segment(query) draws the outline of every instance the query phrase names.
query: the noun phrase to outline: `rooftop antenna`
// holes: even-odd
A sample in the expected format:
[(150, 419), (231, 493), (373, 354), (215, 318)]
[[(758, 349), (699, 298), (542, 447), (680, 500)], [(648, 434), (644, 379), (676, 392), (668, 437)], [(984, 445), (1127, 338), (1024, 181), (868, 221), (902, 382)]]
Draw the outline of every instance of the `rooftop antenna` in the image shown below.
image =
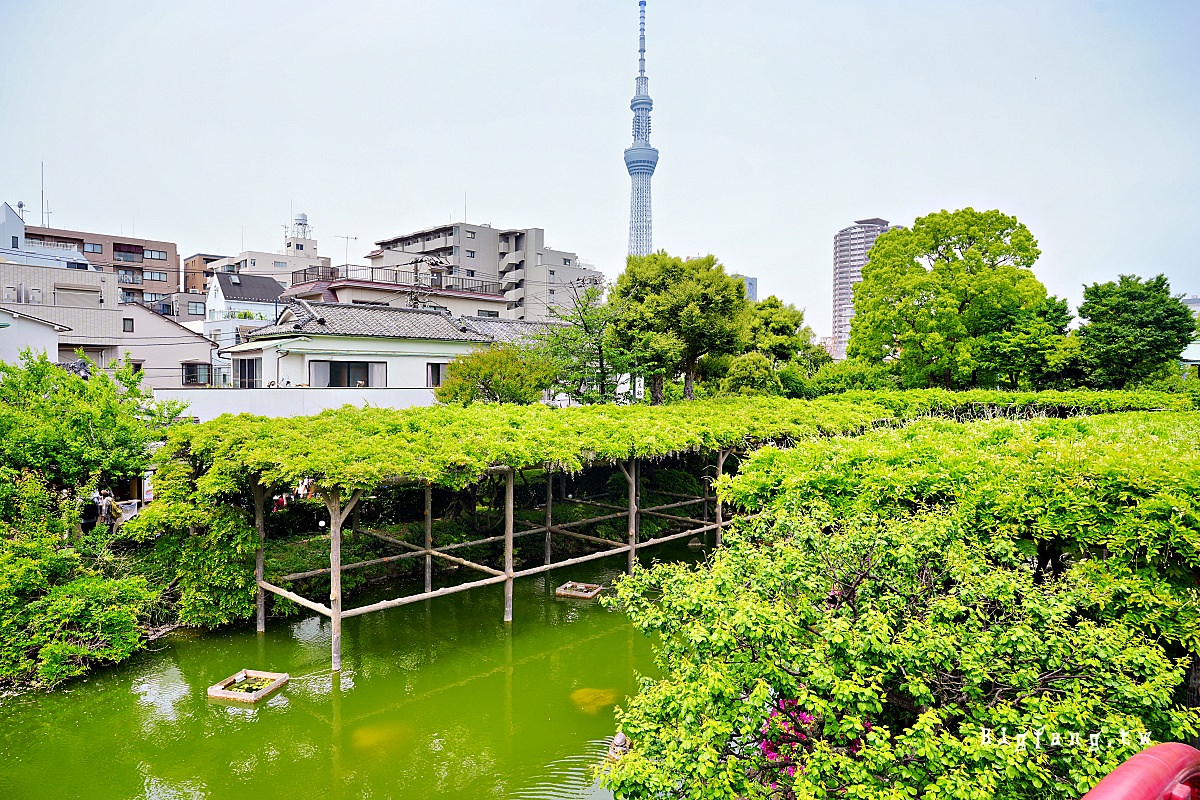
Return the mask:
[(335, 235), (335, 238), (343, 238), (345, 242), (345, 257), (344, 264), (347, 268), (349, 266), (348, 257), (348, 249), (349, 241), (357, 241), (358, 237), (346, 235)]
[(18, 211), (23, 223), (24, 221), (24, 215), (25, 205), (23, 201), (18, 201), (17, 206)]
[(44, 191), (44, 159), (41, 163), (41, 224), (44, 228), (46, 225), (46, 211)]

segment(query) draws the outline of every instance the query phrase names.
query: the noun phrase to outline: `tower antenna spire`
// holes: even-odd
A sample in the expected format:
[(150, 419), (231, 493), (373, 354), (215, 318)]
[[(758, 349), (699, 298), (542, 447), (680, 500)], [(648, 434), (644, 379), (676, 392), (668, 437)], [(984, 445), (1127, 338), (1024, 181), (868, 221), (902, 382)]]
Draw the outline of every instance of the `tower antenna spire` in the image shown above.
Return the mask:
[(630, 106), (633, 113), (633, 145), (624, 151), (624, 160), (631, 179), (631, 201), (628, 251), (630, 255), (646, 255), (652, 251), (652, 221), (651, 182), (658, 160), (658, 151), (650, 145), (651, 113), (653, 103), (648, 92), (648, 78), (645, 73), (645, 26), (646, 0), (639, 0), (639, 71), (635, 83), (635, 93)]

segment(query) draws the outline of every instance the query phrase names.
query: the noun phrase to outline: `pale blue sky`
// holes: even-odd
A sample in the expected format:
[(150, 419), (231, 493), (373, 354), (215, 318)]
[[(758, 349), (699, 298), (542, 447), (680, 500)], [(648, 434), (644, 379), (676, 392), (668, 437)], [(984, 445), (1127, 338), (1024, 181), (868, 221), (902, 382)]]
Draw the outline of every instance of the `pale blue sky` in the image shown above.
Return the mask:
[[(308, 213), (325, 254), (342, 261), (341, 233), (359, 237), (351, 249), (361, 257), (373, 240), (462, 217), (465, 191), (471, 221), (546, 229), (550, 246), (573, 250), (614, 277), (624, 265), (629, 187), (621, 152), (629, 143), (637, 28), (637, 0), (373, 2), (0, 2), (0, 199), (37, 206), (42, 159), (52, 225), (175, 240), (183, 254), (278, 248), (290, 208)], [(713, 252), (732, 270), (759, 276), (761, 289), (805, 308), (818, 334), (830, 332), (831, 237), (855, 219), (880, 216), (901, 224), (940, 208), (999, 208), (1022, 219), (1038, 238), (1044, 254), (1035, 271), (1051, 290), (1078, 303), (1082, 284), (1126, 272), (1168, 275), (1176, 292), (1200, 293), (1200, 259), (1194, 239), (1200, 224), (1200, 3), (1025, 0), (1005, 2), (732, 2), (649, 0), (647, 60), (660, 165), (654, 180), (654, 245), (682, 255)]]

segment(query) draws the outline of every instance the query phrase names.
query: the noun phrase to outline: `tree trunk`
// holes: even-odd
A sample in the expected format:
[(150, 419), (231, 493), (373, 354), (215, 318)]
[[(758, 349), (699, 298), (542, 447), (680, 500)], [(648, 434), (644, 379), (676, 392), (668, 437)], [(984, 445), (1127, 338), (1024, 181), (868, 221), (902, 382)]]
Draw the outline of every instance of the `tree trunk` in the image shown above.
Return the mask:
[(664, 378), (660, 375), (652, 376), (651, 383), (651, 405), (662, 405), (664, 401)]
[(695, 400), (694, 385), (694, 378), (695, 372), (694, 368), (688, 367), (684, 373), (684, 399), (689, 400)]

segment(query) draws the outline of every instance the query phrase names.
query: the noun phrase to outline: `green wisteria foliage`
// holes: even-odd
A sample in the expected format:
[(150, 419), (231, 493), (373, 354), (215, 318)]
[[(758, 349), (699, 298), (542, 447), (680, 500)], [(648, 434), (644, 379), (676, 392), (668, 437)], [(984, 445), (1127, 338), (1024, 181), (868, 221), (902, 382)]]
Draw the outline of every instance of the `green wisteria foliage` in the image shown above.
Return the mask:
[(1186, 740), (1197, 733), (1198, 713), (1184, 702), (1186, 675), (1198, 644), (1200, 521), (1192, 500), (1200, 489), (1200, 415), (1131, 413), (1074, 419), (923, 421), (854, 438), (815, 440), (788, 450), (763, 447), (718, 486), (725, 500), (758, 512), (703, 569), (663, 564), (619, 584), (619, 600), (640, 627), (658, 636), (660, 672), (620, 715), (633, 750), (610, 769), (606, 781), (625, 797), (1078, 798), (1116, 765), (1153, 741)]

